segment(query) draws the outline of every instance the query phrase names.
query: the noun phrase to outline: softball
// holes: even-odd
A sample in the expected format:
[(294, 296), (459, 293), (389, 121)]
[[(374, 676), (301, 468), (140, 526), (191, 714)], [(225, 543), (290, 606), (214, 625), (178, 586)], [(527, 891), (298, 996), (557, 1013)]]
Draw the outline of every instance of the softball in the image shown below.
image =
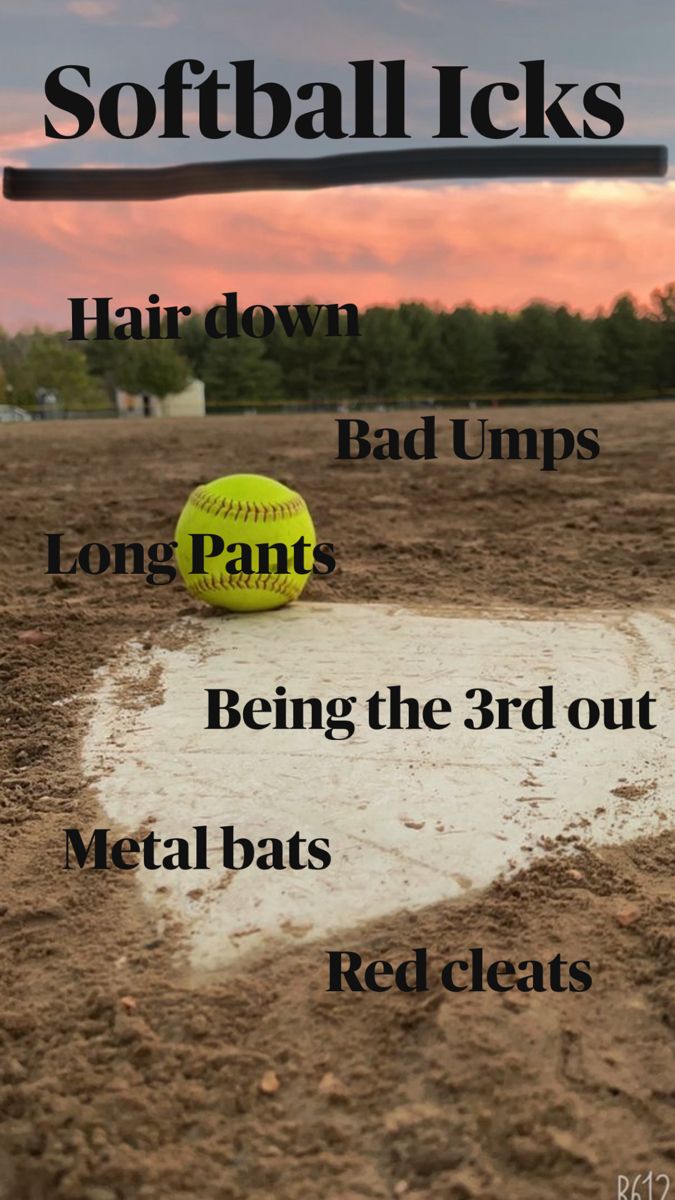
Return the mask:
[[(187, 590), (194, 597), (211, 605), (235, 611), (257, 611), (278, 608), (298, 598), (310, 576), (294, 569), (293, 545), (301, 537), (314, 546), (315, 531), (307, 506), (299, 494), (276, 480), (253, 474), (238, 474), (223, 477), (197, 487), (190, 495), (179, 517), (175, 534), (177, 563)], [(195, 535), (202, 535), (202, 543), (207, 548), (202, 571), (195, 572)], [(250, 573), (236, 567), (249, 562), (254, 564)], [(219, 546), (224, 547), (221, 554), (210, 553)], [(256, 564), (261, 562), (265, 569), (256, 571)]]

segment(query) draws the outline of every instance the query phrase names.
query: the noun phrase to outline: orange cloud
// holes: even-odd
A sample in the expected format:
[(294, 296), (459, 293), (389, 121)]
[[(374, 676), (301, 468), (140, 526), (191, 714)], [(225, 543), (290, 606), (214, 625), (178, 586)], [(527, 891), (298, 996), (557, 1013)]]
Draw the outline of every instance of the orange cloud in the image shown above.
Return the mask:
[(15, 150), (23, 151), (38, 148), (44, 148), (45, 138), (44, 128), (32, 128), (13, 133), (0, 133), (0, 152), (6, 165), (6, 154), (12, 154)]
[(93, 20), (103, 19), (113, 14), (117, 11), (118, 7), (116, 0), (69, 0), (66, 6), (67, 11), (84, 19)]
[(66, 6), (66, 11), (85, 20), (107, 24), (137, 24), (145, 28), (166, 29), (178, 23), (180, 19), (179, 14), (157, 0), (151, 0), (144, 8), (138, 4), (138, 0), (133, 4), (120, 9), (120, 0), (69, 0)]
[(310, 295), (320, 300), (369, 304), (415, 298), (450, 306), (470, 299), (480, 307), (517, 308), (534, 297), (566, 303), (589, 313), (627, 289), (646, 300), (652, 288), (675, 275), (675, 238), (672, 225), (675, 182), (493, 182), (471, 187), (364, 187), (308, 193), (297, 192), (197, 197), (158, 203), (5, 203), (0, 209), (0, 235), (5, 248), (0, 301), (0, 322), (10, 329), (37, 320), (60, 328), (69, 325), (68, 296), (110, 295), (118, 304), (143, 303), (151, 290), (159, 293), (163, 302), (205, 306), (226, 290), (237, 290), (243, 302), (294, 302)]

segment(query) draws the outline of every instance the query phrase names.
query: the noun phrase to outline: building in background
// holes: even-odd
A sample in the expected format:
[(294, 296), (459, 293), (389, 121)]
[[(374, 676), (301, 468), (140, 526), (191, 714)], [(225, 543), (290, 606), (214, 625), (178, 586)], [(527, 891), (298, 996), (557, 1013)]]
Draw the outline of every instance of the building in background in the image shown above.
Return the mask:
[(119, 417), (195, 417), (204, 416), (206, 411), (205, 398), (205, 387), (203, 381), (194, 379), (179, 393), (170, 393), (163, 397), (159, 397), (148, 392), (132, 393), (119, 389), (114, 390), (117, 410)]

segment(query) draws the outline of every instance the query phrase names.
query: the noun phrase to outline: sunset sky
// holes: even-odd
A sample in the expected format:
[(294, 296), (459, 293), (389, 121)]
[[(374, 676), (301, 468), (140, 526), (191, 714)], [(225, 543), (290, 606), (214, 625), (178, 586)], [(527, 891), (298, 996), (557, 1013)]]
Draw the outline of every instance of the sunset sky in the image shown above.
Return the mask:
[[(545, 58), (553, 99), (557, 82), (619, 82), (626, 121), (620, 142), (664, 142), (675, 150), (675, 5), (664, 0), (506, 0), (248, 0), (1, 0), (0, 155), (4, 166), (152, 165), (254, 156), (314, 154), (434, 144), (437, 98), (435, 64), (465, 64), (467, 103), (481, 84), (504, 79), (522, 84), (521, 59)], [(120, 304), (143, 303), (150, 291), (158, 292), (163, 302), (204, 306), (229, 289), (239, 291), (242, 303), (290, 303), (311, 296), (325, 302), (388, 303), (415, 298), (450, 306), (468, 300), (482, 307), (517, 307), (534, 297), (593, 311), (627, 289), (646, 302), (653, 287), (675, 278), (675, 173), (664, 181), (499, 181), (471, 184), (361, 187), (318, 192), (196, 197), (156, 203), (1, 203), (0, 323), (11, 330), (37, 322), (58, 328), (69, 325), (68, 296), (110, 295)], [(93, 99), (113, 84), (132, 79), (155, 92), (172, 60), (198, 57), (226, 81), (232, 79), (231, 59), (254, 58), (259, 81), (277, 80), (293, 93), (301, 83), (327, 79), (342, 87), (349, 126), (350, 59), (406, 59), (408, 142), (346, 140), (303, 143), (291, 132), (272, 141), (252, 142), (233, 135), (219, 142), (201, 138), (194, 118), (195, 98), (186, 93), (188, 140), (160, 140), (161, 125), (137, 141), (119, 141), (96, 127), (80, 140), (52, 142), (44, 133), (44, 114), (65, 127), (66, 119), (44, 101), (44, 79), (55, 66), (80, 63), (91, 68)], [(71, 74), (67, 83), (81, 91), (85, 85)]]

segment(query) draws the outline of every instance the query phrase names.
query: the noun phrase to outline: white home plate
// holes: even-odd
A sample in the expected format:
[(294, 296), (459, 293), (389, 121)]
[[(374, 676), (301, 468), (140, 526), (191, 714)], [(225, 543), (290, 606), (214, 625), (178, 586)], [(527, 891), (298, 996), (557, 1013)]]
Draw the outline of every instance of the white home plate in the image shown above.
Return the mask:
[[(136, 870), (135, 876), (159, 913), (179, 918), (188, 938), (193, 965), (214, 968), (277, 939), (313, 939), (373, 917), (454, 897), (530, 861), (559, 838), (615, 842), (662, 828), (672, 815), (673, 729), (667, 665), (674, 662), (674, 625), (668, 614), (590, 614), (542, 619), (431, 615), (380, 606), (303, 603), (274, 613), (181, 622), (175, 627), (182, 649), (130, 647), (101, 676), (83, 753), (116, 837), (152, 831), (160, 838), (194, 838), (194, 826), (208, 826), (210, 870)], [(274, 697), (278, 685), (292, 698), (355, 696), (356, 733), (348, 740), (328, 740), (321, 729), (207, 730), (207, 688), (235, 689), (243, 700)], [(328, 838), (332, 862), (326, 870), (224, 870), (221, 827), (228, 824), (243, 838)], [(469, 688), (486, 687), (496, 696), (527, 699), (553, 684), (555, 729), (528, 730), (515, 712), (515, 728), (472, 731), (463, 724), (472, 707), (465, 695)], [(439, 731), (372, 730), (367, 725), (365, 700), (392, 685), (421, 701), (445, 696), (453, 705), (450, 728)], [(651, 690), (653, 731), (570, 728), (566, 708), (575, 698), (639, 698)]]

